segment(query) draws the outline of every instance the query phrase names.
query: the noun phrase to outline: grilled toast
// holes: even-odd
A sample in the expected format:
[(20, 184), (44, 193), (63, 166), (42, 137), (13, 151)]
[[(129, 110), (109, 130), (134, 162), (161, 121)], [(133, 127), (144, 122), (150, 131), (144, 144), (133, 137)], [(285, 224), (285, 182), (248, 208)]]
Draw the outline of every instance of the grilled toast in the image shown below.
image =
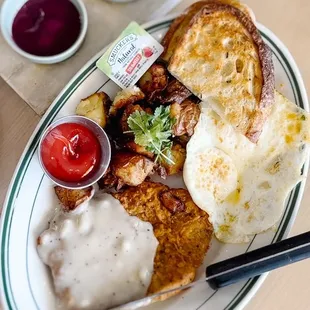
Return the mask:
[(272, 60), (272, 54), (269, 48), (262, 39), (259, 32), (250, 17), (237, 8), (226, 4), (213, 2), (206, 5), (192, 18), (181, 40), (175, 49), (169, 63), (168, 70), (174, 76), (200, 99), (209, 103), (216, 112), (236, 129), (245, 135), (248, 139), (254, 143), (258, 141), (265, 121), (270, 113), (274, 98), (274, 70)]
[(161, 57), (164, 61), (168, 62), (172, 56), (174, 51), (178, 44), (181, 40), (189, 24), (194, 16), (206, 5), (212, 3), (218, 3), (229, 4), (239, 9), (246, 14), (248, 14), (254, 22), (255, 18), (254, 13), (246, 5), (241, 3), (237, 0), (204, 0), (196, 2), (187, 8), (187, 10), (177, 18), (173, 21), (168, 31), (162, 40), (161, 44), (162, 44), (164, 48), (164, 52), (162, 53)]

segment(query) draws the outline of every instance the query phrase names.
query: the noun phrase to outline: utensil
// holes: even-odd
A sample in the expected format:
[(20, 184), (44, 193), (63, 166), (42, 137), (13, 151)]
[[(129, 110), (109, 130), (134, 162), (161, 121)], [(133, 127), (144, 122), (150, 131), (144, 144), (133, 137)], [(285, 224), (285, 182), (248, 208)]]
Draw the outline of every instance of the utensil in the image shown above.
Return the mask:
[(5, 0), (2, 5), (0, 15), (0, 23), (1, 31), (3, 36), (6, 41), (15, 52), (35, 63), (44, 64), (52, 64), (60, 62), (72, 56), (79, 49), (83, 42), (86, 35), (88, 24), (88, 17), (86, 9), (84, 4), (82, 0), (69, 0), (74, 4), (78, 11), (80, 15), (81, 23), (81, 28), (80, 33), (75, 43), (69, 48), (63, 52), (56, 55), (50, 56), (39, 56), (28, 53), (21, 49), (15, 42), (12, 37), (12, 27), (14, 19), (16, 15), (19, 10), (28, 0), (19, 0), (17, 1)]
[(276, 243), (231, 258), (211, 265), (206, 268), (206, 278), (201, 280), (196, 281), (184, 286), (165, 291), (134, 301), (109, 309), (112, 310), (131, 310), (146, 306), (155, 301), (159, 301), (162, 295), (190, 288), (199, 284), (206, 282), (210, 285), (212, 289), (216, 290), (220, 288), (234, 283), (240, 280), (254, 277), (261, 274), (299, 261), (310, 257), (310, 232), (306, 232), (306, 233), (298, 235)]
[[(48, 177), (56, 184), (63, 187), (71, 189), (79, 189), (87, 187), (95, 183), (103, 176), (107, 169), (109, 165), (111, 157), (111, 147), (109, 139), (107, 135), (103, 129), (97, 123), (86, 117), (74, 115), (63, 117), (54, 122), (46, 129), (42, 135), (39, 143), (38, 152), (38, 156), (40, 164), (42, 168)], [(101, 155), (100, 164), (97, 170), (91, 177), (84, 180), (80, 182), (66, 182), (57, 178), (50, 174), (43, 164), (41, 156), (41, 148), (42, 142), (46, 136), (51, 130), (59, 125), (65, 123), (74, 123), (83, 125), (93, 132), (93, 133), (97, 138), (100, 144), (101, 148)]]

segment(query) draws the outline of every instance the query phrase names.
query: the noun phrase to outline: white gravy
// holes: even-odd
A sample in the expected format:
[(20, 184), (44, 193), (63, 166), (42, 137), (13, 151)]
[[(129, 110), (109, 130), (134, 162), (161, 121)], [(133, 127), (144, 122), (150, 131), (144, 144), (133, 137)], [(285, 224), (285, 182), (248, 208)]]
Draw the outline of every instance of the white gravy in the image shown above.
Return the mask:
[(102, 194), (80, 205), (74, 212), (68, 213), (59, 212), (51, 223), (50, 228), (41, 234), (38, 252), (43, 262), (51, 268), (54, 281), (55, 290), (61, 301), (62, 307), (66, 309), (96, 309), (101, 310), (145, 296), (148, 287), (150, 283), (153, 271), (153, 262), (158, 242), (153, 233), (152, 225), (128, 214), (120, 203), (109, 194)]

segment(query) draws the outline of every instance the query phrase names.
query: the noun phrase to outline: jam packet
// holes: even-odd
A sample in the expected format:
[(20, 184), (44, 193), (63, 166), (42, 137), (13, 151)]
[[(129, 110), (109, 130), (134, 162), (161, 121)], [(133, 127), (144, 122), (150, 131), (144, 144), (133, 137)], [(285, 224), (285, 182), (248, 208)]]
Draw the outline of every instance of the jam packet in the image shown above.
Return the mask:
[(123, 89), (134, 85), (156, 60), (160, 56), (164, 49), (162, 45), (156, 41), (153, 37), (135, 22), (131, 22), (121, 34), (111, 45), (103, 55), (96, 63), (97, 67), (107, 75), (112, 80)]

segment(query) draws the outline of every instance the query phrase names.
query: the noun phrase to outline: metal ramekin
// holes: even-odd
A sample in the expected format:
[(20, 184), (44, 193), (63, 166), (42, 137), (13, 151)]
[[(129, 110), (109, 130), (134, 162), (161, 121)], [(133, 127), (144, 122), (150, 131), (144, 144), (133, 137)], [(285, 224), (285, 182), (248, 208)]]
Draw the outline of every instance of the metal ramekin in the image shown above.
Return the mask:
[[(40, 164), (43, 170), (50, 179), (56, 184), (63, 187), (70, 189), (79, 189), (87, 187), (95, 183), (103, 176), (107, 169), (109, 165), (111, 158), (111, 145), (108, 137), (102, 127), (97, 124), (97, 123), (86, 117), (74, 115), (63, 117), (54, 122), (45, 130), (40, 139), (38, 150), (38, 156)], [(55, 177), (50, 174), (46, 169), (43, 163), (41, 156), (41, 150), (42, 142), (48, 133), (57, 126), (66, 123), (75, 123), (83, 125), (93, 132), (97, 138), (100, 144), (101, 148), (101, 157), (100, 164), (96, 171), (91, 178), (88, 178), (80, 182), (66, 182)]]

